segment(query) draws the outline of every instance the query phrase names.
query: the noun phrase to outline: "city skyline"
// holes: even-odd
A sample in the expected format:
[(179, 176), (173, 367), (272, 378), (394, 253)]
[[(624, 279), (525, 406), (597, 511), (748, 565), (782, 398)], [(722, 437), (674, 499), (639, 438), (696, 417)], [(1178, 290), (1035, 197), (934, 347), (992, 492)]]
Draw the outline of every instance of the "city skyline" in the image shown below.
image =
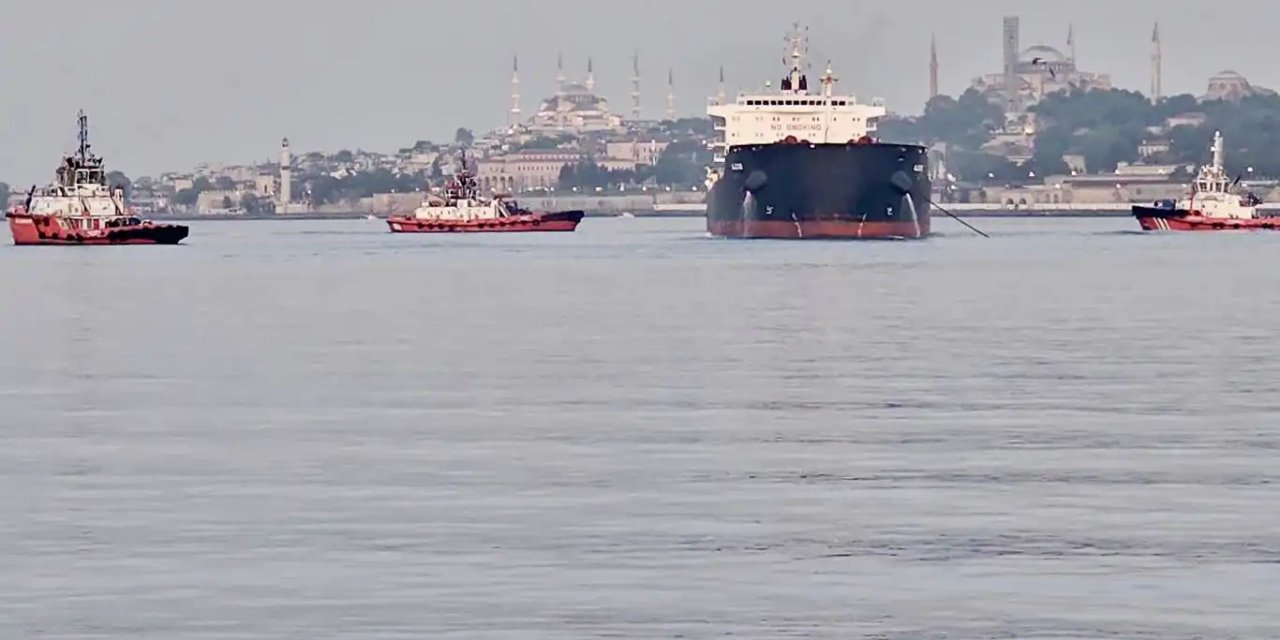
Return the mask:
[[(1082, 68), (1110, 74), (1117, 87), (1146, 92), (1151, 85), (1151, 28), (1158, 19), (1164, 40), (1163, 93), (1202, 93), (1210, 76), (1229, 67), (1261, 86), (1280, 86), (1280, 74), (1250, 54), (1250, 42), (1266, 36), (1262, 21), (1233, 21), (1233, 39), (1190, 44), (1206, 22), (1264, 8), (1258, 0), (1228, 0), (1207, 8), (1190, 2), (1131, 1), (1121, 22), (1098, 0), (1034, 7), (1011, 0), (962, 9), (940, 0), (921, 0), (910, 13), (828, 0), (809, 0), (783, 11), (760, 0), (713, 1), (702, 4), (650, 3), (643, 12), (622, 3), (546, 0), (535, 6), (491, 0), (435, 7), (376, 1), (360, 5), (284, 0), (266, 5), (230, 0), (213, 9), (143, 0), (126, 10), (77, 0), (69, 3), (82, 20), (61, 20), (68, 5), (24, 5), (0, 27), (0, 78), (9, 91), (0, 108), (0, 177), (16, 184), (44, 182), (73, 139), (75, 112), (83, 107), (91, 117), (96, 151), (107, 156), (109, 167), (135, 176), (189, 168), (201, 162), (242, 163), (271, 158), (286, 134), (299, 150), (363, 149), (389, 151), (419, 139), (447, 141), (458, 126), (484, 131), (505, 125), (510, 106), (512, 56), (519, 56), (523, 115), (554, 93), (557, 55), (563, 54), (569, 78), (585, 77), (588, 57), (593, 60), (597, 90), (618, 114), (632, 115), (633, 57), (638, 50), (642, 72), (642, 116), (655, 119), (667, 114), (667, 70), (674, 69), (678, 116), (704, 116), (706, 99), (716, 93), (720, 66), (724, 65), (730, 94), (781, 77), (783, 37), (793, 21), (811, 25), (811, 61), (816, 67), (831, 59), (845, 91), (865, 99), (884, 96), (893, 112), (918, 113), (929, 95), (930, 35), (937, 36), (940, 93), (957, 95), (981, 74), (1000, 71), (1002, 16), (1020, 15), (1023, 45), (1044, 44), (1064, 50), (1071, 27)], [(51, 40), (40, 26), (57, 22), (63, 39)], [(472, 25), (475, 29), (437, 27), (443, 22)], [(92, 42), (84, 52), (67, 43)]]

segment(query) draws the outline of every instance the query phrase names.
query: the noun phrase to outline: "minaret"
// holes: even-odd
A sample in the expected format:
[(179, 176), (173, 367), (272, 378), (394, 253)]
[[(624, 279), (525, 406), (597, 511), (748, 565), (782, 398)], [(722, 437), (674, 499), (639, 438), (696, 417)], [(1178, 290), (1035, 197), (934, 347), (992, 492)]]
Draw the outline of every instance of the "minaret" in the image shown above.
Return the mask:
[(585, 83), (586, 88), (589, 93), (594, 93), (595, 83), (593, 65), (593, 59), (588, 56), (587, 67), (587, 75)]
[(939, 68), (936, 41), (936, 34), (931, 37), (931, 44), (929, 99), (936, 98), (939, 94)]
[(557, 75), (555, 79), (557, 87), (557, 94), (561, 96), (564, 92), (564, 86), (566, 82), (566, 78), (564, 73), (563, 54), (558, 52), (557, 65)]
[(287, 137), (282, 140), (282, 145), (279, 170), (280, 174), (280, 180), (279, 201), (277, 204), (277, 213), (288, 213), (288, 207), (292, 200), (291, 187), (291, 159), (290, 144)]
[(666, 116), (668, 120), (674, 121), (676, 112), (675, 101), (674, 74), (673, 69), (669, 68), (668, 79), (668, 86), (667, 105)]
[(1066, 43), (1070, 53), (1070, 59), (1073, 65), (1075, 64), (1077, 60), (1073, 24), (1069, 24), (1068, 33)]
[(1018, 16), (1006, 16), (1003, 21), (1004, 96), (1006, 113), (1017, 113), (1020, 107), (1018, 65), (1020, 50), (1020, 25)]
[(641, 118), (641, 80), (639, 62), (639, 55), (637, 50), (633, 56), (632, 94), (631, 93), (632, 103), (632, 119), (638, 122)]
[(727, 95), (726, 89), (725, 72), (722, 64), (719, 69), (719, 81), (717, 95), (716, 97), (717, 103), (722, 105), (726, 103)]
[(1151, 99), (1153, 103), (1158, 103), (1162, 98), (1162, 50), (1158, 20), (1153, 27), (1152, 44), (1153, 45), (1152, 56)]
[(520, 97), (520, 87), (518, 61), (518, 56), (513, 56), (513, 74), (511, 82), (511, 106), (508, 119), (508, 126), (512, 128), (516, 127), (519, 123), (521, 118)]

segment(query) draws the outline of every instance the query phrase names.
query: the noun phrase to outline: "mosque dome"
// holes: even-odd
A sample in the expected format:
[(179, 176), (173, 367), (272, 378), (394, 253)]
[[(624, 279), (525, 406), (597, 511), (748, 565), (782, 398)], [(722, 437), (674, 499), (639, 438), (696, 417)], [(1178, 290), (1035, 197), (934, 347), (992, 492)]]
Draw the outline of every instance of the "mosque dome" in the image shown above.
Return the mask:
[(562, 73), (558, 80), (558, 89), (555, 95), (543, 100), (531, 124), (533, 131), (543, 130), (562, 131), (566, 130), (593, 131), (613, 130), (622, 126), (621, 116), (612, 113), (608, 101), (595, 93), (593, 74), (589, 63), (586, 81), (565, 80)]
[(1225, 70), (1216, 74), (1209, 79), (1207, 92), (1200, 97), (1201, 101), (1223, 100), (1232, 101), (1238, 101), (1246, 97), (1258, 95), (1275, 95), (1274, 91), (1261, 87), (1254, 86), (1241, 74), (1232, 70)]
[(1060, 51), (1052, 47), (1044, 45), (1037, 45), (1026, 48), (1020, 55), (1020, 61), (1025, 62), (1029, 62), (1038, 58), (1046, 62), (1064, 62), (1068, 60), (1068, 57)]

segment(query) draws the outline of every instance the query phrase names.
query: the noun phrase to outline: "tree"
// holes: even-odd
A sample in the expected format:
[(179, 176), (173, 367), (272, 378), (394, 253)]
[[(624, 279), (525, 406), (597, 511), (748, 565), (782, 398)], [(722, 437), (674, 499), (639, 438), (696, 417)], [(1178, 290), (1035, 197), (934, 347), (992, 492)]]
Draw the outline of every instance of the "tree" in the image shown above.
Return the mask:
[(225, 176), (218, 176), (213, 183), (214, 189), (221, 191), (232, 191), (236, 190), (236, 182), (229, 177)]
[(463, 147), (470, 147), (474, 142), (474, 133), (468, 129), (460, 127), (456, 130), (454, 140), (457, 145)]
[(203, 176), (199, 176), (193, 182), (193, 189), (198, 193), (209, 190), (213, 187), (212, 186), (208, 178)]
[(349, 150), (341, 150), (334, 155), (333, 160), (339, 163), (343, 163), (344, 164), (353, 162), (354, 158), (354, 154)]
[(1196, 112), (1199, 108), (1199, 102), (1195, 96), (1188, 94), (1181, 94), (1163, 99), (1157, 106), (1159, 114), (1164, 118), (1172, 117), (1190, 112)]
[(1020, 167), (1004, 157), (977, 151), (957, 150), (949, 155), (949, 168), (963, 180), (970, 182), (981, 182), (1012, 183), (1025, 182), (1028, 170)]
[(197, 203), (200, 192), (192, 188), (191, 188), (178, 191), (173, 198), (173, 202), (181, 206), (188, 207), (194, 206)]
[(118, 188), (122, 189), (125, 195), (126, 199), (130, 197), (132, 190), (132, 183), (128, 177), (123, 173), (118, 171), (109, 171), (106, 176), (107, 185), (112, 189)]
[(4, 182), (0, 182), (0, 208), (8, 210), (8, 202), (11, 195), (11, 186)]
[(253, 193), (245, 192), (240, 199), (240, 205), (248, 214), (257, 214), (262, 213), (264, 208), (262, 199)]
[(561, 167), (558, 178), (558, 188), (566, 190), (578, 185), (577, 177), (576, 164), (568, 163)]
[(1134, 162), (1138, 160), (1138, 147), (1148, 135), (1148, 128), (1163, 122), (1159, 109), (1140, 93), (1120, 90), (1098, 91), (1061, 92), (1049, 95), (1033, 108), (1039, 127), (1037, 134), (1035, 158), (1039, 162), (1048, 162), (1067, 153), (1083, 155), (1090, 172), (1113, 171), (1120, 162)]
[(974, 89), (969, 89), (957, 99), (949, 96), (938, 96), (931, 99), (926, 105), (924, 114), (917, 118), (890, 118), (885, 120), (878, 129), (879, 138), (889, 141), (929, 145), (940, 142), (956, 147), (975, 150), (993, 139), (993, 134), (1004, 125), (1004, 116), (1001, 108)]
[(714, 127), (712, 122), (709, 118), (699, 117), (686, 117), (671, 121), (664, 121), (664, 125), (668, 133), (679, 135), (698, 137), (708, 137), (714, 134)]
[(702, 183), (705, 178), (705, 167), (710, 163), (711, 154), (703, 144), (692, 139), (669, 144), (660, 156), (654, 169), (654, 179), (661, 185), (677, 187), (691, 187)]
[(315, 203), (330, 203), (339, 201), (340, 189), (340, 182), (338, 179), (328, 175), (321, 175), (306, 181), (296, 193), (309, 193), (311, 200)]
[(513, 149), (514, 151), (529, 150), (553, 150), (573, 140), (573, 136), (567, 135), (553, 136), (555, 137), (543, 136), (538, 136), (518, 145)]
[(235, 205), (229, 196), (224, 196), (221, 203), (222, 209), (227, 210), (231, 209)]

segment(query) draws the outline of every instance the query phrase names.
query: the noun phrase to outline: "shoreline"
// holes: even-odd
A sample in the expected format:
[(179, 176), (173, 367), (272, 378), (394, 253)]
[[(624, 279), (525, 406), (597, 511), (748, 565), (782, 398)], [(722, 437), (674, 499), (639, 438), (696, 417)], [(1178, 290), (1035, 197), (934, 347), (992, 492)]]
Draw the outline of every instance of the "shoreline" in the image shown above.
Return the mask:
[[(366, 220), (380, 222), (386, 220), (385, 215), (369, 219), (368, 214), (356, 213), (344, 213), (322, 214), (267, 215), (209, 215), (191, 214), (140, 216), (159, 222), (180, 222), (285, 221)], [(985, 218), (1048, 219), (1071, 218), (1126, 218), (1132, 215), (1129, 210), (1049, 210), (1045, 211), (1025, 210), (981, 209), (947, 209), (961, 218)], [(632, 219), (665, 219), (682, 218), (695, 219), (706, 218), (703, 211), (668, 211), (629, 212)], [(607, 218), (627, 218), (627, 213), (607, 211), (587, 211), (585, 217), (594, 219)], [(947, 217), (942, 212), (933, 212), (934, 218)]]

